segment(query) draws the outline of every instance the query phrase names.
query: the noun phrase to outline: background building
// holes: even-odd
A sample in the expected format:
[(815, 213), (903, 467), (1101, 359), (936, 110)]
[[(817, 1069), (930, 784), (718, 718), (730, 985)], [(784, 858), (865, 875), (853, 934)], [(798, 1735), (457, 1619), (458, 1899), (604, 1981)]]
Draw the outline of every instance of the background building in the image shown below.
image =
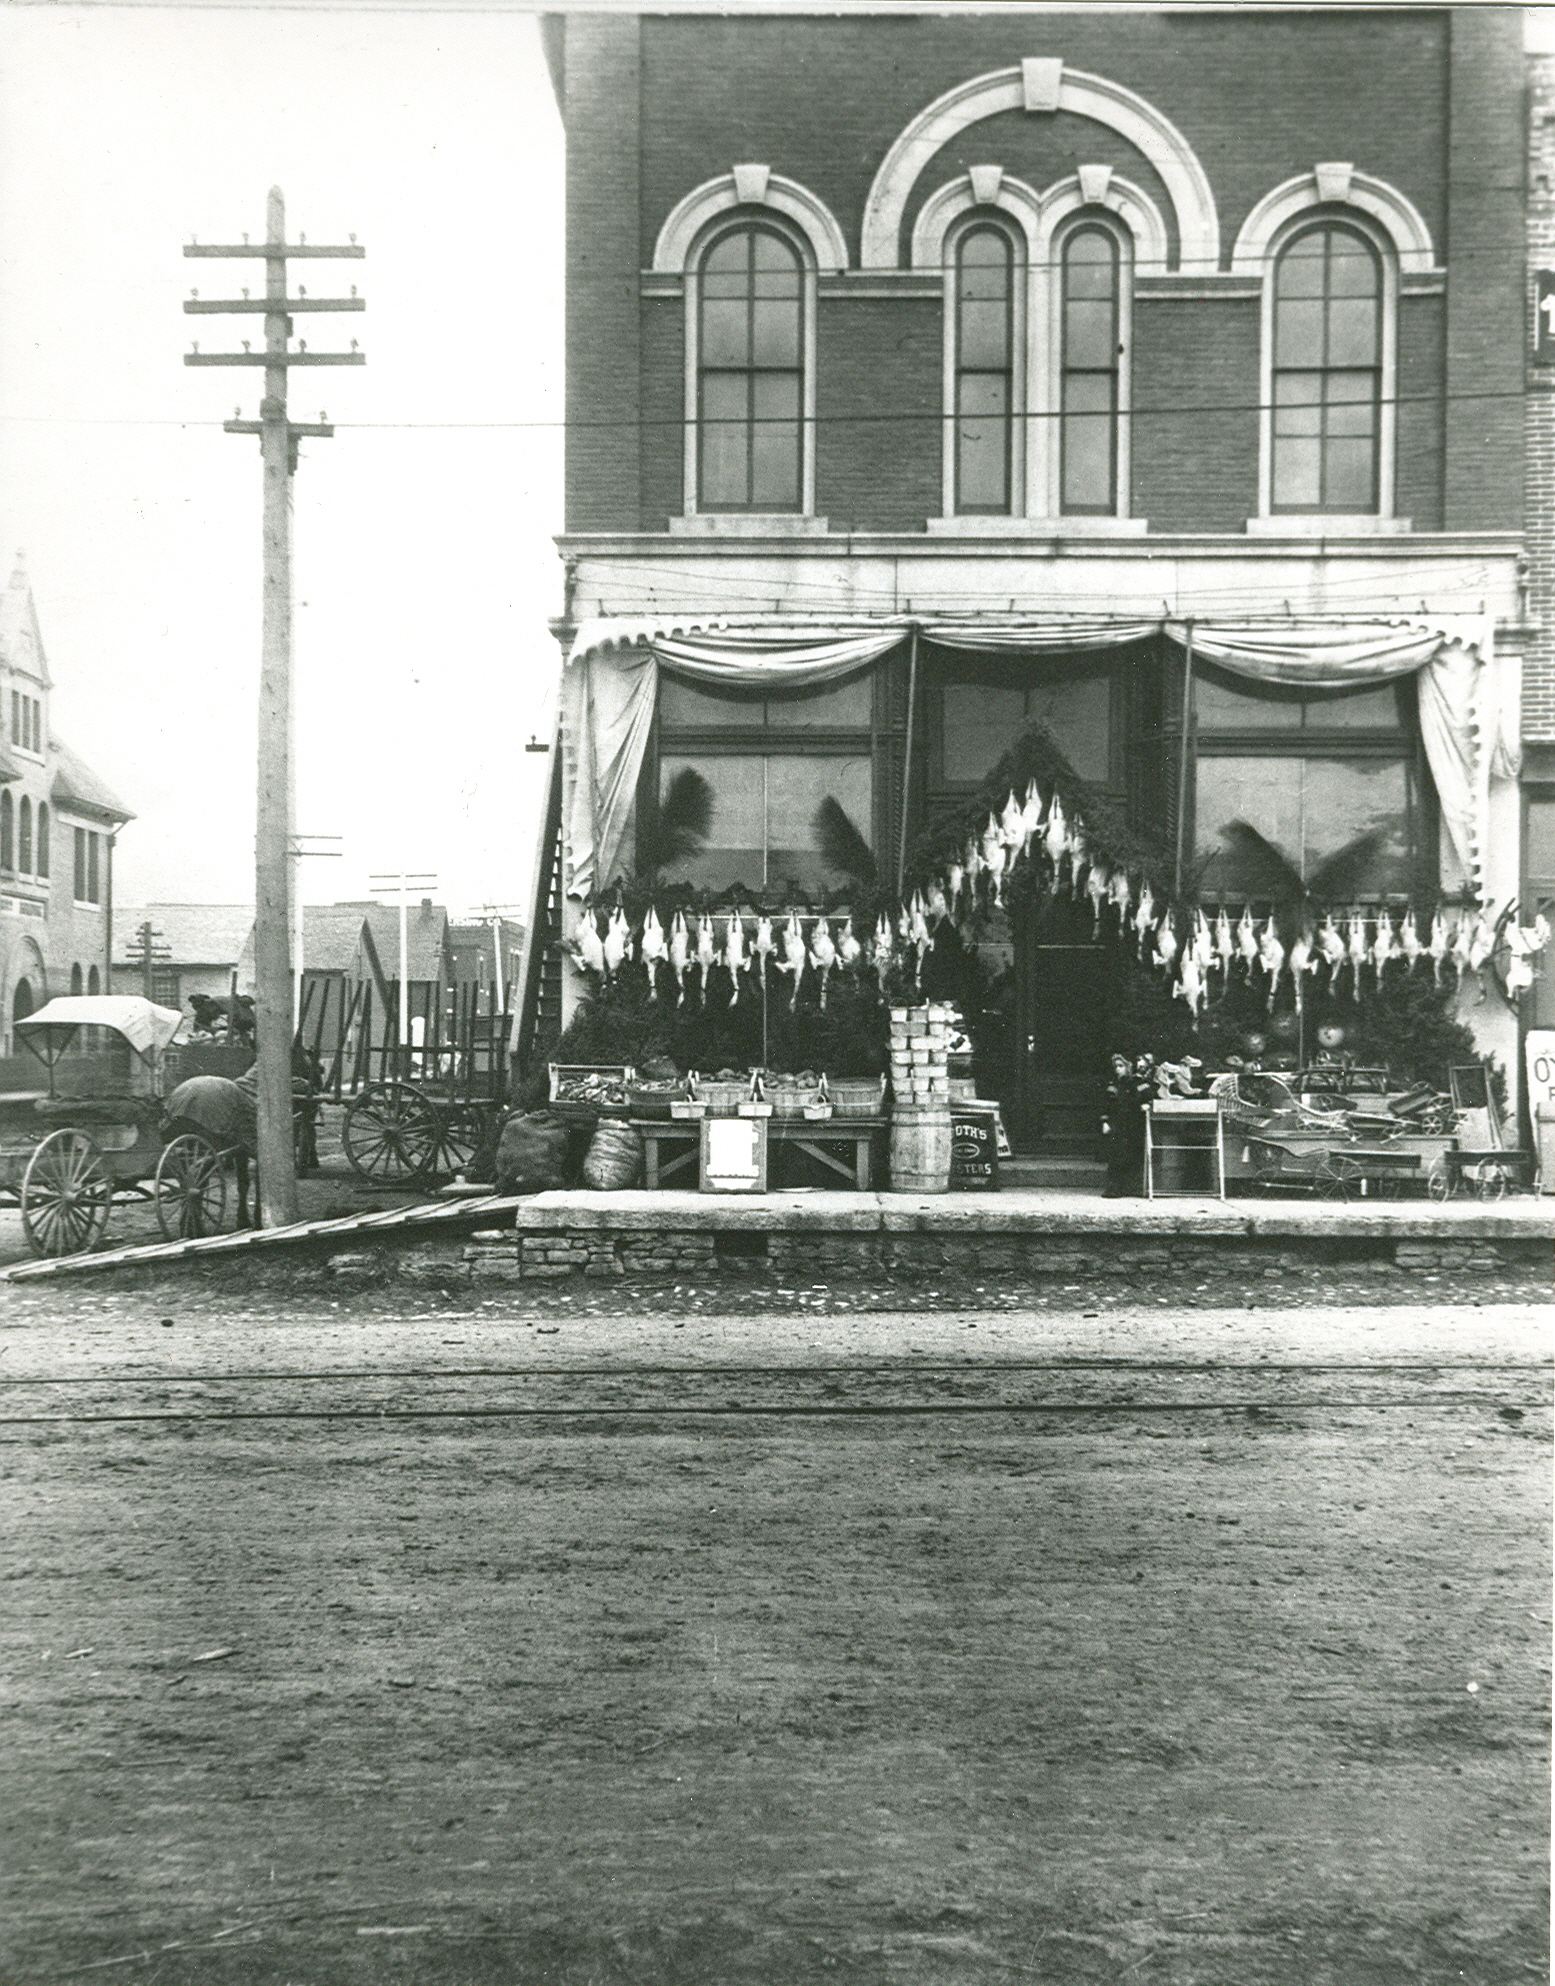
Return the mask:
[[(107, 991), (112, 956), (114, 847), (118, 831), (133, 815), (52, 731), (50, 713), (52, 683), (26, 568), (19, 558), (0, 604), (0, 1040), (6, 1057), (12, 1054), (11, 1024), (58, 994)], [(37, 1074), (37, 1065), (29, 1056), (21, 1078), (24, 1088)]]

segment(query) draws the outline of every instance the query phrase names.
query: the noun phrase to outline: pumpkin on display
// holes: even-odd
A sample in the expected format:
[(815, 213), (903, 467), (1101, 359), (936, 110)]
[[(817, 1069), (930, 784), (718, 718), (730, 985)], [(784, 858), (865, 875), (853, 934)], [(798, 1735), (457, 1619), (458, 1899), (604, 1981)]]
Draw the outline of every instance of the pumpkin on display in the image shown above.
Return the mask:
[(1244, 1054), (1254, 1057), (1261, 1056), (1266, 1050), (1268, 1043), (1267, 1036), (1259, 1031), (1248, 1031), (1241, 1037), (1241, 1043)]
[(1278, 1012), (1270, 1019), (1269, 1030), (1277, 1040), (1287, 1041), (1295, 1037), (1298, 1031), (1298, 1018), (1294, 1010)]
[(1328, 1050), (1336, 1049), (1342, 1046), (1346, 1038), (1346, 1030), (1341, 1024), (1329, 1023), (1318, 1028), (1318, 1041), (1320, 1046)]

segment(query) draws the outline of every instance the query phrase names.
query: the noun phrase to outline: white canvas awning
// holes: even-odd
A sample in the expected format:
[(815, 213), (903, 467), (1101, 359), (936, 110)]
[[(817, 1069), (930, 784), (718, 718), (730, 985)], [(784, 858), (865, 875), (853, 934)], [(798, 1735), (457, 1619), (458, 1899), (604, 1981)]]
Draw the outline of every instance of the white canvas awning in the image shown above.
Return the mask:
[(1423, 743), (1447, 832), (1473, 888), (1480, 889), (1494, 728), (1482, 715), (1484, 676), (1492, 657), (1493, 623), (1488, 616), (1422, 616), (1403, 619), (1224, 624), (1168, 618), (1070, 619), (1016, 615), (963, 620), (893, 616), (863, 621), (814, 622), (773, 617), (738, 622), (718, 618), (596, 619), (580, 625), (565, 667), (562, 687), (563, 809), (567, 894), (581, 898), (609, 882), (618, 871), (653, 718), (660, 670), (705, 685), (795, 694), (874, 666), (914, 631), (937, 645), (979, 653), (1036, 656), (1103, 650), (1162, 634), (1198, 657), (1243, 678), (1322, 694), (1417, 675)]

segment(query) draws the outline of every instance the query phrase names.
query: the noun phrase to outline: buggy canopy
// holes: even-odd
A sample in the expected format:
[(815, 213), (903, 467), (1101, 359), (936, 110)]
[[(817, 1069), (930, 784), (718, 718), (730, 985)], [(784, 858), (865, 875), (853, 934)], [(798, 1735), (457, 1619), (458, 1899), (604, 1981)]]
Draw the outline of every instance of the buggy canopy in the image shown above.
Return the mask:
[(162, 1052), (172, 1040), (183, 1019), (178, 1012), (161, 1007), (140, 996), (118, 995), (90, 995), (57, 997), (32, 1014), (14, 1022), (15, 1029), (24, 1036), (48, 1030), (63, 1030), (86, 1026), (106, 1027), (122, 1035), (141, 1056), (150, 1058)]

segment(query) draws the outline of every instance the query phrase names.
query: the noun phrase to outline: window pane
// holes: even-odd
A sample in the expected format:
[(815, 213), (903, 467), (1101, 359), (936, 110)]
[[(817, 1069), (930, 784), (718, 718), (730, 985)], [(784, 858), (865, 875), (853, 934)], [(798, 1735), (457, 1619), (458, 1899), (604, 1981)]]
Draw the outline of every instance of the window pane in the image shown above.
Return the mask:
[[(1538, 881), (1547, 889), (1555, 882), (1555, 801), (1530, 798), (1527, 811), (1527, 872), (1530, 879)], [(1532, 922), (1529, 906), (1525, 906), (1523, 914), (1527, 921)]]
[(958, 380), (957, 459), (958, 509), (1002, 512), (1008, 509), (1008, 382), (998, 374), (967, 375)]
[(1325, 730), (1369, 728), (1399, 729), (1401, 724), (1398, 691), (1393, 685), (1369, 690), (1307, 700), (1305, 707), (1305, 728)]
[(1066, 366), (1111, 369), (1117, 356), (1112, 301), (1071, 300), (1066, 303), (1064, 326), (1064, 361)]
[(799, 383), (798, 374), (756, 374), (753, 378), (753, 408), (755, 420), (752, 436), (751, 501), (756, 507), (797, 508), (799, 497), (800, 456)]
[(1202, 888), (1234, 895), (1247, 890), (1268, 894), (1267, 865), (1249, 860), (1227, 845), (1223, 832), (1234, 820), (1245, 822), (1270, 841), (1305, 883), (1312, 883), (1323, 863), (1365, 835), (1378, 834), (1379, 844), (1364, 875), (1360, 895), (1399, 893), (1410, 887), (1408, 775), (1402, 759), (1372, 763), (1322, 759), (1205, 756), (1197, 766), (1197, 850), (1205, 864)]
[(744, 301), (720, 301), (705, 298), (701, 308), (700, 361), (706, 367), (741, 366), (749, 364), (749, 305)]
[(769, 230), (759, 229), (754, 232), (754, 262), (758, 295), (797, 294), (800, 272), (798, 258), (790, 246)]
[(1299, 728), (1302, 721), (1302, 708), (1300, 700), (1287, 694), (1258, 693), (1250, 688), (1235, 687), (1205, 674), (1195, 673), (1193, 684), (1196, 722), (1200, 730), (1217, 732)]
[(1111, 404), (1113, 383), (1110, 375), (1067, 375), (1063, 383), (1062, 462), (1061, 499), (1065, 511), (1109, 511), (1113, 501)]
[(731, 277), (737, 285), (742, 294), (747, 285), (750, 256), (749, 237), (745, 232), (736, 232), (725, 236), (708, 251), (703, 264), (704, 280), (722, 280), (727, 294)]
[(1377, 363), (1379, 315), (1376, 301), (1369, 298), (1335, 300), (1329, 305), (1327, 363), (1337, 366), (1357, 365), (1371, 366)]
[(812, 694), (768, 699), (768, 723), (773, 726), (818, 728), (827, 727), (867, 729), (871, 722), (873, 699), (873, 671), (868, 671), (844, 683)]
[(1375, 506), (1374, 456), (1370, 441), (1330, 440), (1325, 451), (1325, 483), (1323, 497), (1324, 507), (1340, 511), (1367, 512)]
[(752, 359), (756, 365), (797, 367), (800, 359), (800, 311), (796, 300), (757, 300), (752, 307), (753, 326)]
[(1321, 445), (1316, 439), (1280, 439), (1277, 435), (1273, 455), (1273, 507), (1284, 510), (1311, 511), (1321, 507)]
[(1064, 250), (1066, 296), (1073, 298), (1112, 298), (1115, 287), (1116, 252), (1112, 240), (1099, 229), (1092, 228), (1080, 231), (1071, 236)]
[(872, 772), (869, 757), (769, 755), (663, 757), (660, 772), (662, 794), (680, 771), (692, 766), (708, 783), (713, 794), (712, 833), (701, 855), (665, 874), (692, 880), (716, 891), (737, 882), (753, 890), (795, 887), (811, 892), (834, 884), (837, 878), (825, 868), (815, 844), (814, 819), (823, 798), (835, 797), (866, 841), (873, 837)]
[(1347, 229), (1331, 229), (1329, 233), (1329, 294), (1334, 298), (1376, 297), (1380, 287), (1380, 270), (1375, 250), (1360, 237)]
[(762, 698), (715, 695), (678, 680), (661, 669), (658, 702), (659, 719), (662, 726), (741, 727), (760, 728), (765, 720)]
[(1277, 436), (1317, 436), (1321, 431), (1324, 376), (1319, 372), (1288, 373), (1277, 376), (1274, 382), (1274, 431)]
[(1327, 231), (1320, 228), (1302, 234), (1289, 246), (1280, 259), (1277, 277), (1277, 297), (1322, 296), (1324, 288), (1324, 271)]
[(1027, 692), (1021, 687), (972, 683), (946, 686), (943, 695), (943, 734), (944, 778), (949, 785), (976, 786), (991, 772), (1026, 725)]
[(767, 879), (770, 886), (780, 889), (791, 883), (810, 891), (836, 882), (834, 873), (827, 870), (815, 845), (814, 820), (823, 798), (835, 799), (866, 841), (872, 841), (872, 771), (869, 757), (772, 757), (765, 759), (767, 787)]
[(713, 798), (708, 842), (698, 856), (665, 871), (666, 878), (688, 878), (718, 890), (737, 882), (758, 890), (764, 884), (764, 800), (761, 758), (702, 756), (693, 758), (663, 756), (660, 765), (660, 798), (682, 771), (693, 768), (708, 784)]
[(958, 359), (961, 369), (983, 368), (1002, 371), (1008, 367), (1010, 344), (1009, 311), (1004, 303), (964, 303), (961, 308)]
[(701, 452), (699, 483), (700, 499), (704, 506), (743, 505), (748, 502), (748, 475), (747, 380), (745, 375), (721, 376), (713, 373), (702, 378), (702, 415), (699, 433)]
[(1323, 338), (1323, 306), (1321, 301), (1281, 301), (1277, 305), (1275, 315), (1275, 364), (1280, 367), (1321, 365), (1324, 359)]

